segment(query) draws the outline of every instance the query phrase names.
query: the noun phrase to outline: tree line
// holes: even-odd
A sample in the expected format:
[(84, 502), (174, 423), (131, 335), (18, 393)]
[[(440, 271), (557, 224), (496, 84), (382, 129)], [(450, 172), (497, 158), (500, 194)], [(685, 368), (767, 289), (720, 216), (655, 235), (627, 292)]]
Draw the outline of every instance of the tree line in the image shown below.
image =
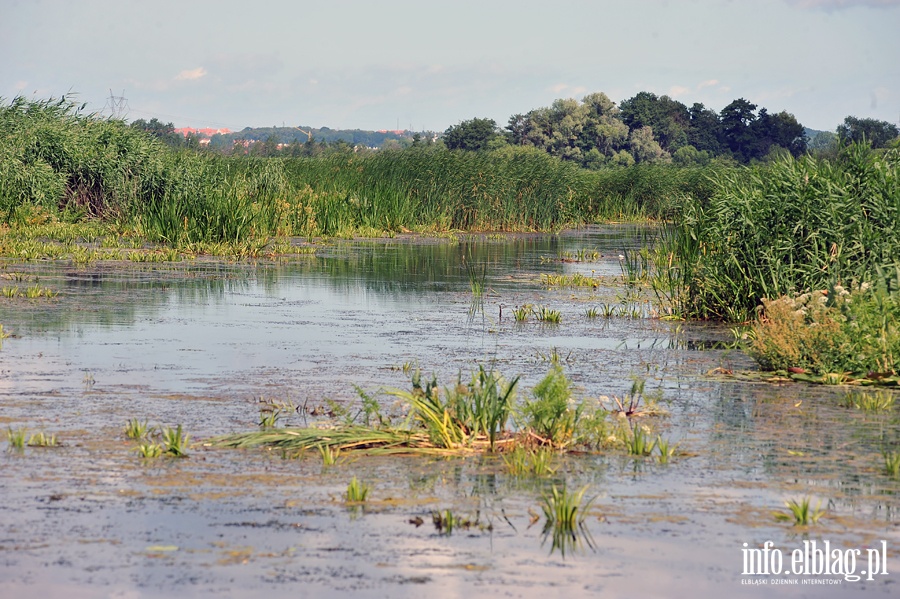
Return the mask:
[[(688, 106), (665, 95), (641, 92), (617, 105), (602, 93), (589, 94), (580, 101), (573, 99), (558, 99), (548, 106), (511, 116), (505, 128), (501, 130), (493, 119), (475, 118), (450, 127), (444, 133), (442, 140), (449, 149), (472, 150), (494, 149), (507, 145), (536, 147), (562, 159), (575, 162), (587, 168), (644, 163), (673, 163), (681, 165), (703, 165), (714, 159), (727, 160), (745, 164), (782, 153), (800, 156), (810, 149), (805, 127), (791, 114), (783, 111), (774, 114), (743, 98), (736, 99), (718, 113), (698, 102)], [(887, 122), (848, 116), (833, 137), (826, 137), (819, 145), (846, 144), (865, 140), (876, 148), (885, 147), (900, 135), (897, 126)]]

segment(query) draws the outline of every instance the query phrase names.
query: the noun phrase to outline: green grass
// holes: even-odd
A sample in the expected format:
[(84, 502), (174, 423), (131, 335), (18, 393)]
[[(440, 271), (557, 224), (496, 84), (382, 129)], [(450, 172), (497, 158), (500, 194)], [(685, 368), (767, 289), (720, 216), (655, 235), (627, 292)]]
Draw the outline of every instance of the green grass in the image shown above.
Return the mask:
[(186, 457), (187, 453), (189, 436), (182, 432), (182, 425), (178, 424), (176, 428), (167, 427), (162, 429), (161, 434), (162, 443), (165, 454), (174, 457)]
[(512, 451), (502, 454), (504, 464), (508, 473), (515, 477), (532, 476), (540, 477), (552, 475), (556, 470), (555, 466), (556, 452), (548, 447), (527, 448), (518, 444)]
[(835, 160), (808, 156), (795, 159), (788, 157), (754, 167), (721, 171), (713, 177), (714, 191), (706, 202), (689, 197), (680, 202), (672, 234), (665, 240), (656, 262), (660, 276), (675, 285), (660, 280), (659, 291), (668, 292), (674, 314), (697, 318), (719, 318), (739, 322), (748, 321), (763, 298), (771, 299), (825, 289), (837, 283), (847, 286), (853, 281), (873, 281), (879, 278), (877, 269), (891, 267), (900, 255), (900, 209), (900, 149), (876, 152), (861, 144), (846, 147)]
[(561, 322), (561, 311), (541, 306), (535, 310), (535, 314), (538, 320), (544, 323), (557, 324)]
[(893, 478), (900, 478), (900, 452), (896, 451), (891, 451), (884, 449), (882, 453), (884, 464), (884, 472), (889, 476)]
[(344, 496), (346, 502), (351, 503), (362, 503), (366, 501), (371, 490), (369, 485), (359, 482), (357, 478), (354, 476), (349, 483)]
[(13, 429), (10, 427), (7, 428), (7, 439), (10, 449), (14, 449), (23, 450), (27, 444), (28, 436), (27, 429), (23, 428)]
[(552, 550), (559, 549), (563, 555), (569, 550), (577, 548), (581, 539), (585, 539), (588, 545), (593, 547), (593, 541), (583, 523), (589, 509), (595, 498), (585, 499), (585, 494), (590, 486), (585, 486), (578, 491), (572, 493), (564, 486), (560, 489), (554, 484), (549, 493), (544, 494), (541, 499), (541, 506), (545, 519), (543, 531), (544, 539), (552, 538)]
[(129, 439), (138, 440), (144, 439), (150, 434), (152, 430), (147, 421), (141, 422), (138, 418), (133, 418), (128, 421), (125, 426), (125, 434)]
[(814, 507), (811, 506), (811, 500), (808, 496), (800, 500), (792, 499), (785, 502), (787, 508), (787, 512), (773, 512), (774, 517), (780, 521), (792, 522), (796, 526), (807, 526), (817, 524), (820, 518), (825, 514), (826, 510), (821, 509), (821, 501)]

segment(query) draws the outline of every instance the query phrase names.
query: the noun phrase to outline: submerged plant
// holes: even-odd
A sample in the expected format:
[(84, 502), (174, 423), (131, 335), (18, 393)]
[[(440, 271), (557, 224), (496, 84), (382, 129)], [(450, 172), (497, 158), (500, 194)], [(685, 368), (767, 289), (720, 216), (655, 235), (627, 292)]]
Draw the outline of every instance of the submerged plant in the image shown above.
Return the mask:
[(344, 496), (346, 502), (351, 503), (362, 503), (366, 501), (370, 490), (370, 486), (364, 483), (360, 483), (358, 479), (354, 476), (349, 483)]
[(819, 501), (815, 508), (811, 508), (811, 500), (808, 496), (800, 500), (792, 499), (785, 502), (786, 507), (788, 508), (788, 512), (773, 512), (774, 517), (780, 521), (793, 521), (795, 526), (806, 526), (816, 524), (820, 518), (824, 515), (826, 510), (821, 509), (821, 501)]
[(164, 447), (164, 452), (168, 455), (175, 457), (187, 457), (188, 439), (190, 437), (182, 432), (182, 425), (178, 424), (176, 428), (167, 427), (161, 430), (162, 443)]

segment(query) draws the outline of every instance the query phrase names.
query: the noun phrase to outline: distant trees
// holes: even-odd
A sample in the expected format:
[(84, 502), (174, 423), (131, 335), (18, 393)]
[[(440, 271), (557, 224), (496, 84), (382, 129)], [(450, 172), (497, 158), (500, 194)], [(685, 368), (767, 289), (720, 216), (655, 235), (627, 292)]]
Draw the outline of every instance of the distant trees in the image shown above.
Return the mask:
[(497, 127), (497, 123), (492, 119), (474, 118), (450, 127), (444, 132), (443, 141), (447, 148), (453, 150), (457, 149), (475, 151), (488, 149), (490, 142), (501, 135)]
[(177, 147), (185, 145), (183, 136), (175, 132), (174, 124), (171, 122), (165, 123), (160, 121), (155, 117), (148, 121), (141, 119), (135, 120), (130, 125), (131, 128), (143, 131), (158, 139), (167, 145)]
[(551, 106), (512, 116), (507, 126), (507, 138), (511, 144), (533, 146), (566, 160), (574, 161), (588, 168), (639, 163), (705, 164), (715, 157), (729, 157), (741, 163), (764, 159), (781, 148), (796, 156), (806, 151), (805, 128), (788, 112), (770, 114), (764, 107), (757, 112), (757, 106), (743, 98), (733, 101), (718, 114), (697, 102), (690, 107), (665, 95), (661, 96), (648, 92), (641, 92), (616, 106), (604, 93), (589, 94), (579, 102), (573, 99), (558, 99)]
[(873, 148), (886, 148), (890, 142), (900, 136), (900, 129), (894, 124), (884, 121), (868, 118), (859, 119), (853, 116), (847, 116), (842, 124), (838, 126), (836, 131), (841, 144), (864, 141), (870, 143)]

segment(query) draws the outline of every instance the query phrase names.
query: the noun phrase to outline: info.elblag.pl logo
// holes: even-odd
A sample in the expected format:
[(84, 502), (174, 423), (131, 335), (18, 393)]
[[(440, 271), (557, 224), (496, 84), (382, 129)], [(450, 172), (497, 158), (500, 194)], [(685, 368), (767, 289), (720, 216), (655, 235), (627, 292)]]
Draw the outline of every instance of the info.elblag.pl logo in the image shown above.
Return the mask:
[(742, 576), (751, 578), (742, 578), (742, 584), (837, 584), (862, 580), (873, 581), (878, 577), (889, 575), (887, 542), (883, 540), (864, 548), (843, 548), (832, 545), (830, 541), (804, 540), (801, 546), (787, 552), (775, 547), (774, 541), (766, 541), (761, 548), (751, 548), (747, 543), (743, 543), (742, 555), (743, 563)]

